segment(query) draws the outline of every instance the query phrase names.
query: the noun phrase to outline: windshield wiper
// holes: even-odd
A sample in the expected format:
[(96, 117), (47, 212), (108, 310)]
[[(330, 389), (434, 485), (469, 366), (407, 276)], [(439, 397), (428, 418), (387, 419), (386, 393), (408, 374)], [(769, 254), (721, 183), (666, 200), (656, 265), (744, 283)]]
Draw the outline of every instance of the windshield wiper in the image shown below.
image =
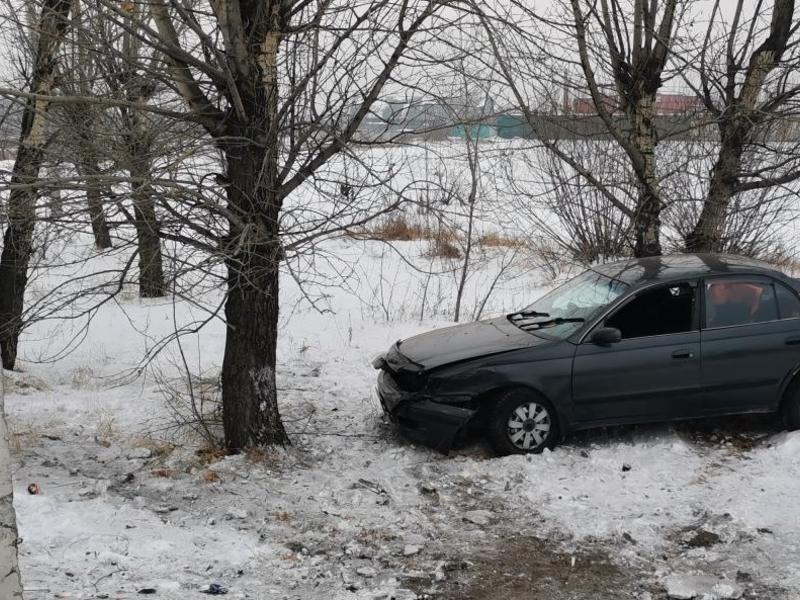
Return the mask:
[(555, 326), (568, 323), (584, 323), (586, 319), (578, 317), (572, 318), (557, 317), (555, 318), (523, 325), (524, 328), (534, 327), (538, 329), (546, 327)]
[(525, 310), (510, 314), (509, 316), (512, 318), (525, 318), (546, 317), (550, 317), (549, 313), (545, 313), (532, 310)]

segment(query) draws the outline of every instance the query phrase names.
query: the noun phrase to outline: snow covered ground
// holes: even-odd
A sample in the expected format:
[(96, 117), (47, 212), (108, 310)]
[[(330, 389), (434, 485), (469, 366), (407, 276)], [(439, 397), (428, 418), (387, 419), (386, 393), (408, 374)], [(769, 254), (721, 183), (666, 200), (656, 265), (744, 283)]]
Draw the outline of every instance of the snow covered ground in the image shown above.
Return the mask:
[[(228, 588), (227, 598), (277, 599), (470, 598), (661, 598), (705, 585), (716, 595), (782, 600), (800, 598), (800, 518), (800, 433), (786, 434), (770, 419), (734, 419), (714, 424), (623, 428), (575, 435), (554, 451), (537, 456), (494, 458), (480, 442), (446, 456), (407, 443), (383, 422), (373, 391), (375, 376), (368, 360), (396, 340), (444, 324), (451, 308), (454, 275), (424, 276), (377, 242), (329, 241), (329, 252), (354, 266), (347, 288), (329, 287), (319, 295), (322, 312), (310, 308), (291, 279), (285, 279), (279, 362), (280, 405), (294, 444), (289, 448), (229, 457), (200, 452), (201, 440), (177, 429), (155, 376), (178, 378), (179, 353), (174, 342), (139, 377), (129, 377), (147, 351), (176, 329), (203, 317), (199, 307), (178, 301), (140, 301), (133, 293), (100, 308), (84, 332), (82, 322), (41, 322), (23, 339), (22, 373), (6, 373), (6, 403), (16, 455), (15, 496), (21, 535), (21, 565), (28, 600), (59, 598), (207, 598), (200, 590), (213, 582)], [(554, 283), (544, 272), (523, 266), (502, 278), (484, 313), (489, 316), (527, 304)], [(214, 320), (197, 335), (181, 338), (190, 369), (209, 375), (221, 361), (224, 329)], [(491, 256), (470, 282), (466, 306), (478, 306), (498, 264)], [(57, 352), (79, 333), (73, 352), (53, 363), (36, 362)], [(425, 249), (408, 242), (403, 254), (421, 257)], [(220, 297), (210, 290), (201, 302), (212, 307)], [(42, 494), (28, 494), (30, 483), (38, 483)]]

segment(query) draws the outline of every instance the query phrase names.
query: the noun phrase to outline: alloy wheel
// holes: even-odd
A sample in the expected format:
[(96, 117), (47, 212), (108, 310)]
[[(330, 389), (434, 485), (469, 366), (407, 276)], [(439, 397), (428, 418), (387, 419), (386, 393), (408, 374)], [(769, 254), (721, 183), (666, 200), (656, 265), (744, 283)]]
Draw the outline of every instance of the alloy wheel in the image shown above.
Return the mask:
[(547, 408), (535, 402), (530, 402), (518, 405), (511, 414), (507, 422), (507, 434), (512, 444), (521, 450), (530, 451), (542, 445), (547, 438), (552, 425), (550, 415)]

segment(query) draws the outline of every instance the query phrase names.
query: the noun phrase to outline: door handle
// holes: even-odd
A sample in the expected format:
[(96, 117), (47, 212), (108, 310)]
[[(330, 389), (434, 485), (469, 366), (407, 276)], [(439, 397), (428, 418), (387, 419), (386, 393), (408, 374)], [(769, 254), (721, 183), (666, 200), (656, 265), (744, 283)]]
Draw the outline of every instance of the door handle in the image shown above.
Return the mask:
[(785, 339), (785, 344), (788, 345), (800, 345), (800, 336), (796, 336), (794, 337), (790, 337)]
[(687, 349), (680, 349), (682, 350), (677, 350), (672, 353), (672, 358), (677, 359), (690, 359), (695, 357), (694, 353)]

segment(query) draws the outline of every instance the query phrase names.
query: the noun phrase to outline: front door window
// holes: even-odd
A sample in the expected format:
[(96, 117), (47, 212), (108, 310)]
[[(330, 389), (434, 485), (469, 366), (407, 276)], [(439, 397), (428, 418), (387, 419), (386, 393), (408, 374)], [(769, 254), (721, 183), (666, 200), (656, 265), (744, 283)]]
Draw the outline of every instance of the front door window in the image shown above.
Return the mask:
[(605, 326), (617, 328), (621, 331), (623, 339), (627, 339), (689, 332), (694, 330), (693, 319), (695, 296), (694, 288), (688, 283), (677, 283), (672, 285), (644, 291), (622, 307), (605, 321)]

